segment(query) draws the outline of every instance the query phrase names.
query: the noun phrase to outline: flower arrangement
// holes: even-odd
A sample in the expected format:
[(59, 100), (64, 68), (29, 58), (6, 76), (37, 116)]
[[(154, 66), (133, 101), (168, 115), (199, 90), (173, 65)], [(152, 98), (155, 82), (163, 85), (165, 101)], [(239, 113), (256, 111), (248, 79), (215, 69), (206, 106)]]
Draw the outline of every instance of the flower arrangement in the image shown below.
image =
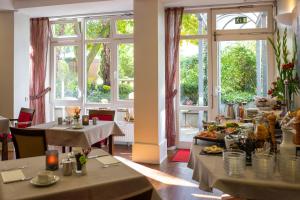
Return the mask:
[(272, 82), (272, 86), (271, 87), (268, 91), (268, 95), (272, 97), (276, 97), (278, 101), (284, 101), (285, 91), (285, 81), (288, 85), (288, 93), (291, 101), (292, 96), (295, 94), (299, 94), (300, 87), (298, 75), (295, 68), (297, 49), (296, 37), (294, 37), (294, 48), (291, 56), (289, 50), (288, 52), (287, 41), (287, 28), (285, 28), (283, 35), (281, 40), (281, 38), (279, 30), (277, 30), (277, 36), (276, 45), (273, 40), (269, 38), (268, 39), (274, 50), (276, 58), (276, 62), (278, 74), (276, 81)]
[(78, 121), (80, 117), (80, 108), (76, 107), (78, 108), (75, 108), (74, 113), (75, 111), (74, 117), (73, 115), (74, 120), (77, 120)]
[[(86, 170), (85, 166), (87, 162), (88, 158), (88, 154), (91, 152), (91, 148), (90, 147), (86, 149), (83, 148), (82, 151), (82, 153), (78, 153), (75, 155), (76, 161), (77, 170), (80, 171), (84, 170), (84, 169)], [(87, 172), (83, 172), (84, 175)]]

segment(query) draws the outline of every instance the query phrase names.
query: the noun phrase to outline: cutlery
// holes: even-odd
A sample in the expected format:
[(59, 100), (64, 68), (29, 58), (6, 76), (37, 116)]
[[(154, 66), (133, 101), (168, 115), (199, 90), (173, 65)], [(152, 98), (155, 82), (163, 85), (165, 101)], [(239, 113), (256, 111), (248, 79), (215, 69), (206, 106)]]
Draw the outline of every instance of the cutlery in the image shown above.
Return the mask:
[(7, 169), (0, 170), (3, 171), (10, 171), (19, 169), (23, 169), (27, 167), (27, 165), (23, 165), (25, 166), (11, 168)]
[(111, 166), (118, 166), (120, 164), (118, 163), (113, 163), (115, 164), (111, 164), (103, 165), (102, 168), (107, 168)]
[(21, 179), (15, 180), (4, 182), (4, 184), (15, 183), (13, 182), (27, 181), (32, 179), (34, 177), (26, 177)]
[(91, 159), (101, 157), (110, 156), (108, 155), (91, 155), (93, 156), (88, 156), (88, 159)]

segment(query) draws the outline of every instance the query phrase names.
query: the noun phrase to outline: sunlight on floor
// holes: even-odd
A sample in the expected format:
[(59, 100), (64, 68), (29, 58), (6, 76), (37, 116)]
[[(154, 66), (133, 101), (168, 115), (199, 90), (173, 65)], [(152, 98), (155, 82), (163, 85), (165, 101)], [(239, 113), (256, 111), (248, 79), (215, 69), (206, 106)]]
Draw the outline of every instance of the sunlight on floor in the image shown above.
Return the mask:
[(191, 187), (198, 187), (198, 185), (180, 178), (167, 174), (158, 170), (155, 170), (136, 163), (126, 159), (118, 156), (114, 156), (114, 157), (130, 167), (134, 169), (144, 175), (150, 178), (165, 184), (172, 185), (182, 186)]
[(219, 200), (222, 198), (219, 196), (210, 195), (200, 194), (192, 194), (193, 197), (202, 198), (200, 199), (204, 198), (209, 199)]

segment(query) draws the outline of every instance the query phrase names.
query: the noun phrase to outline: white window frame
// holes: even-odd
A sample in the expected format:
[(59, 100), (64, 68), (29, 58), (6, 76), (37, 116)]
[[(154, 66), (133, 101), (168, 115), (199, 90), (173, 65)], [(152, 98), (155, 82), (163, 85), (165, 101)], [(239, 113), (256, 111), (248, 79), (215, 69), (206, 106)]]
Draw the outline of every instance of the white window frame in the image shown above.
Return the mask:
[[(75, 19), (60, 19), (62, 20), (50, 21), (50, 27), (51, 31), (50, 32), (51, 40), (52, 42), (65, 41), (69, 41), (80, 40), (81, 36), (81, 32), (79, 26), (79, 21)], [(72, 23), (76, 26), (75, 27), (76, 36), (60, 37), (55, 37), (53, 34), (52, 29), (52, 25), (59, 24), (70, 24), (68, 23)]]
[[(125, 15), (127, 16), (96, 16), (80, 18), (56, 20), (57, 21), (51, 21), (50, 24), (61, 23), (65, 23), (76, 22), (77, 24), (79, 36), (78, 37), (60, 38), (51, 38), (50, 49), (50, 78), (51, 86), (53, 89), (50, 94), (50, 119), (54, 120), (54, 114), (55, 108), (63, 108), (66, 106), (80, 106), (83, 113), (85, 113), (89, 109), (96, 108), (94, 109), (103, 108), (110, 108), (118, 110), (122, 110), (124, 108), (133, 108), (133, 104), (134, 100), (118, 100), (118, 71), (117, 66), (118, 64), (117, 45), (121, 43), (133, 43), (133, 35), (126, 35), (116, 34), (116, 20), (121, 19), (133, 19), (133, 15), (131, 16)], [(86, 43), (109, 43), (111, 49), (110, 64), (111, 96), (111, 100), (108, 104), (100, 103), (87, 102), (87, 92), (86, 49)], [(78, 45), (80, 50), (78, 75), (79, 84), (78, 86), (80, 94), (80, 98), (77, 100), (55, 100), (55, 71), (54, 50), (55, 46), (63, 46), (65, 45)], [(101, 18), (110, 18), (110, 23), (111, 29), (109, 38), (86, 39), (85, 31), (86, 25), (86, 21), (90, 19), (98, 19)], [(79, 28), (79, 24), (81, 24), (81, 31)]]

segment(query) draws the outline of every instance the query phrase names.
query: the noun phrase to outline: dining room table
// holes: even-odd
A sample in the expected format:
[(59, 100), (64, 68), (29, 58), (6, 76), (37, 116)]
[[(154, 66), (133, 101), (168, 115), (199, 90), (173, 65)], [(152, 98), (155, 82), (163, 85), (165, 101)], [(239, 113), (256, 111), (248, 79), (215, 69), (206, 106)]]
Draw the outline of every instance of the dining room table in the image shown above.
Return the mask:
[(256, 177), (252, 167), (250, 166), (246, 166), (245, 173), (240, 177), (233, 177), (226, 175), (224, 168), (223, 159), (222, 154), (206, 155), (202, 151), (205, 146), (209, 146), (214, 143), (202, 141), (200, 143), (191, 145), (190, 158), (188, 163), (188, 167), (192, 169), (193, 173), (192, 178), (199, 183), (199, 188), (204, 191), (211, 192), (215, 188), (220, 190), (223, 192), (242, 199), (269, 200), (298, 200), (300, 195), (300, 183), (286, 182), (282, 180), (278, 172), (274, 173), (273, 177), (269, 179), (260, 179)]
[[(41, 187), (34, 184), (32, 184), (32, 177), (36, 177), (40, 172), (45, 172), (45, 156), (32, 157), (28, 158), (4, 161), (0, 162), (0, 170), (2, 178), (0, 185), (0, 200), (63, 200), (116, 200), (121, 199), (136, 200), (140, 199), (147, 200), (157, 200), (161, 199), (152, 185), (146, 177), (115, 158), (104, 151), (100, 149), (93, 149), (89, 155), (86, 165), (87, 173), (84, 175), (79, 175), (74, 172), (71, 176), (64, 176), (62, 166), (57, 170), (52, 173), (59, 178), (54, 184)], [(24, 175), (25, 180), (22, 179), (11, 182), (4, 183), (3, 173), (15, 170)], [(100, 158), (110, 157), (110, 159), (114, 159), (118, 162), (108, 166), (102, 163)], [(68, 155), (67, 153), (63, 154), (59, 154), (59, 160), (65, 159)]]
[(114, 145), (113, 136), (124, 136), (124, 134), (118, 125), (115, 121), (100, 121), (99, 119), (95, 125), (90, 121), (88, 125), (84, 125), (76, 126), (69, 124), (63, 124), (59, 125), (56, 121), (50, 122), (29, 127), (31, 129), (41, 129), (45, 130), (46, 136), (47, 144), (57, 146), (80, 147), (85, 148), (90, 147), (94, 144), (104, 139), (108, 138), (109, 142), (109, 153), (113, 156), (113, 143)]
[(9, 119), (6, 118), (2, 116), (0, 116), (0, 133), (2, 136), (1, 140), (2, 146), (2, 153), (1, 151), (2, 160), (7, 160), (8, 158), (8, 139), (7, 137), (9, 133), (9, 127), (10, 123)]

